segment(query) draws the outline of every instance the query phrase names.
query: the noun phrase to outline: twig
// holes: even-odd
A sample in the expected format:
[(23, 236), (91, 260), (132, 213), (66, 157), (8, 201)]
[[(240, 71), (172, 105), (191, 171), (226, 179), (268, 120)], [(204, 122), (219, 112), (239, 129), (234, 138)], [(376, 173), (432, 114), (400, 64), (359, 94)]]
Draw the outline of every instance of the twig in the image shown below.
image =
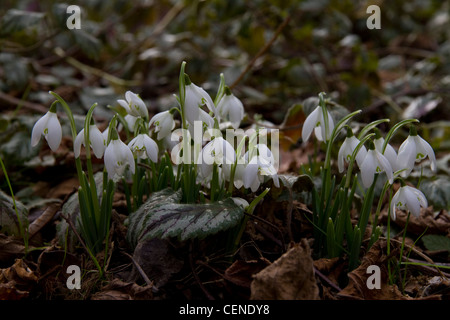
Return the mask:
[[(405, 256), (403, 256), (402, 260), (404, 260), (408, 262), (412, 262), (414, 264), (409, 264), (409, 266), (413, 266), (419, 268), (421, 268), (435, 275), (438, 274), (442, 277), (445, 277), (450, 279), (450, 274), (445, 272), (441, 271), (439, 267), (441, 265), (434, 263), (432, 263), (433, 267), (425, 265), (420, 265), (421, 263), (425, 263), (425, 262), (420, 260), (409, 258)], [(437, 271), (433, 268), (437, 268), (438, 271)]]
[(96, 76), (104, 79), (110, 82), (119, 86), (137, 86), (141, 84), (141, 81), (129, 80), (125, 80), (105, 72), (97, 68), (92, 67), (81, 62), (67, 55), (62, 48), (56, 47), (54, 50), (55, 54), (65, 59), (69, 64), (83, 72), (89, 73)]
[(215, 299), (209, 292), (205, 287), (201, 281), (195, 269), (192, 256), (193, 247), (193, 243), (191, 241), (189, 251), (189, 261), (192, 272), (193, 275), (197, 283), (209, 300), (215, 300)]
[(282, 31), (288, 24), (291, 18), (289, 14), (281, 24), (280, 24), (272, 37), (260, 50), (247, 65), (245, 69), (243, 70), (239, 76), (229, 87), (232, 89), (238, 84), (249, 71), (253, 66), (259, 57), (261, 57), (272, 45), (278, 37)]
[(98, 262), (96, 258), (93, 254), (87, 247), (79, 234), (76, 229), (71, 220), (63, 214), (61, 212), (61, 217), (64, 218), (69, 225), (69, 226), (75, 234), (78, 239), (83, 247), (92, 259), (94, 263), (97, 267), (101, 276), (103, 275), (103, 271)]
[(0, 92), (0, 100), (1, 100), (15, 106), (20, 105), (28, 109), (36, 111), (40, 113), (45, 113), (48, 111), (49, 107), (39, 104), (26, 101), (20, 99), (7, 94), (1, 91)]
[[(405, 243), (404, 245), (418, 255), (423, 258), (429, 263), (435, 265), (435, 262), (430, 258), (424, 254), (413, 247)], [(436, 268), (439, 274), (443, 277), (444, 277), (444, 275), (442, 271), (436, 266), (435, 268)], [(396, 242), (400, 244), (402, 244), (402, 242), (396, 239), (391, 238), (390, 241)]]
[(314, 270), (315, 274), (316, 274), (331, 287), (337, 291), (340, 292), (342, 289), (331, 281), (331, 280), (322, 273), (315, 267), (314, 266)]
[(132, 262), (143, 279), (146, 283), (147, 285), (152, 286), (153, 286), (153, 282), (149, 279), (145, 272), (142, 268), (135, 260), (131, 255), (124, 251), (122, 253), (126, 255)]
[(245, 214), (254, 219), (262, 222), (270, 226), (278, 231), (281, 237), (281, 241), (277, 239), (274, 238), (272, 234), (271, 236), (264, 228), (263, 230), (265, 231), (260, 230), (258, 231), (262, 231), (267, 236), (270, 238), (282, 248), (283, 252), (287, 251), (286, 250), (286, 245), (283, 234), (279, 228), (273, 224), (255, 215), (251, 214), (248, 213), (244, 211), (244, 215)]

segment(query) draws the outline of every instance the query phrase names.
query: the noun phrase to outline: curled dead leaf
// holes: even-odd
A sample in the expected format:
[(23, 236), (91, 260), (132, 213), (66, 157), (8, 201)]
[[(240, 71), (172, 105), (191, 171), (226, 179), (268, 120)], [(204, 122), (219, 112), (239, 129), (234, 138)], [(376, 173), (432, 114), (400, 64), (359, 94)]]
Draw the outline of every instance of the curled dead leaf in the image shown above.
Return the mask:
[(101, 291), (96, 293), (92, 296), (92, 300), (152, 300), (153, 298), (152, 285), (141, 286), (135, 283), (131, 282), (125, 282), (119, 279), (115, 278), (104, 287)]
[[(348, 274), (349, 280), (349, 284), (337, 295), (342, 299), (367, 300), (409, 300), (411, 298), (402, 294), (396, 285), (389, 285), (388, 276), (388, 272), (386, 264), (384, 260), (386, 257), (384, 253), (386, 246), (386, 241), (380, 239), (374, 244), (363, 258), (360, 266)], [(374, 288), (370, 290), (366, 282), (371, 275), (371, 273), (367, 273), (368, 267), (374, 264), (380, 268), (380, 289)]]
[(17, 300), (25, 298), (29, 296), (29, 292), (33, 289), (37, 282), (38, 278), (31, 269), (30, 270), (23, 260), (17, 259), (15, 263), (11, 267), (0, 270), (0, 300)]
[(305, 238), (299, 243), (294, 245), (284, 254), (277, 260), (254, 276), (251, 286), (251, 300), (315, 300), (319, 299), (318, 290), (314, 273), (313, 262), (310, 252), (310, 248)]

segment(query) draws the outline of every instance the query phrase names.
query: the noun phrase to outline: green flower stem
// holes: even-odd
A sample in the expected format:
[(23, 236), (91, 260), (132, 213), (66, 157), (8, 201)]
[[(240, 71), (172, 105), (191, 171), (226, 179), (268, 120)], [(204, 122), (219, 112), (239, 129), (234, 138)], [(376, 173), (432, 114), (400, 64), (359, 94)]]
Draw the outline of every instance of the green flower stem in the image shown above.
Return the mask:
[(387, 134), (384, 142), (383, 147), (382, 153), (384, 154), (386, 148), (390, 140), (396, 132), (399, 129), (403, 126), (410, 123), (417, 123), (420, 121), (416, 119), (407, 119), (401, 121), (392, 127)]
[(16, 203), (14, 193), (12, 187), (7, 171), (3, 162), (2, 158), (0, 156), (0, 164), (4, 173), (5, 179), (8, 185), (11, 195), (13, 203), (14, 208), (19, 226), (19, 229), (20, 235), (24, 241), (25, 249), (25, 253), (29, 252), (28, 251), (28, 233), (29, 232), (25, 233), (25, 229), (22, 223), (21, 216), (20, 218)]
[(91, 193), (92, 203), (91, 203), (93, 210), (95, 218), (95, 222), (98, 228), (100, 228), (100, 215), (101, 215), (97, 190), (97, 187), (95, 181), (94, 176), (91, 159), (90, 144), (90, 126), (93, 112), (98, 103), (94, 103), (89, 110), (86, 116), (84, 126), (84, 133), (86, 155), (86, 164), (88, 172), (89, 185), (89, 189)]
[(238, 234), (235, 239), (234, 247), (237, 248), (244, 232), (246, 225), (256, 206), (264, 197), (270, 190), (270, 188), (266, 188), (263, 192), (254, 199), (246, 209), (245, 207), (245, 212), (247, 213), (243, 219), (242, 224), (241, 222), (240, 228)]
[[(51, 93), (58, 101), (64, 109), (69, 120), (70, 124), (71, 132), (73, 141), (75, 141), (77, 136), (75, 121), (73, 115), (73, 114), (70, 108), (63, 98), (61, 97), (56, 93), (52, 91), (50, 91), (50, 95)], [(87, 188), (86, 187), (83, 182), (81, 178), (83, 174), (80, 157), (75, 159), (75, 160), (77, 172), (79, 179), (80, 185), (85, 189)]]
[(386, 122), (390, 122), (390, 120), (388, 119), (380, 119), (382, 120), (377, 120), (370, 123), (363, 128), (358, 135), (357, 139), (358, 138), (360, 140), (371, 130), (375, 128), (380, 124)]
[[(82, 215), (82, 211), (90, 211), (88, 210), (82, 210), (83, 206), (86, 208), (86, 204), (82, 199), (86, 200), (90, 198), (87, 193), (88, 188), (87, 180), (83, 172), (80, 158), (76, 158), (75, 162), (80, 185), (79, 192), (80, 212)], [(54, 92), (50, 91), (50, 92), (57, 100), (61, 105), (65, 111), (70, 123), (71, 132), (73, 141), (75, 141), (77, 135), (75, 122), (72, 111), (64, 99)], [(85, 247), (92, 260), (98, 269), (101, 277), (103, 274), (103, 270), (99, 264), (95, 256), (91, 250), (92, 247)], [(89, 149), (89, 144), (88, 144), (86, 149)], [(91, 243), (93, 245), (91, 240), (87, 238)]]

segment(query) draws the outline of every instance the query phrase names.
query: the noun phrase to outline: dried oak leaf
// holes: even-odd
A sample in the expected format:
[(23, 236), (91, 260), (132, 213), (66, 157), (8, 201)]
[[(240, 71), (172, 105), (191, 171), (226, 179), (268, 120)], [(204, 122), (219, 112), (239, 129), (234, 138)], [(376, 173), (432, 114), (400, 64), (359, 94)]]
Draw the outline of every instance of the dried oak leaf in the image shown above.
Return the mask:
[(25, 246), (23, 245), (23, 241), (20, 241), (11, 236), (7, 236), (0, 233), (0, 260), (3, 264), (8, 265), (7, 263), (11, 263), (17, 258), (24, 255), (25, 251)]
[(300, 243), (293, 245), (289, 250), (273, 263), (255, 275), (251, 284), (251, 295), (250, 299), (255, 300), (319, 300), (319, 292), (314, 274), (313, 261), (311, 257), (309, 246), (306, 239), (302, 239)]
[(152, 285), (141, 286), (135, 283), (129, 282), (125, 282), (116, 278), (114, 279), (104, 287), (102, 291), (96, 293), (92, 296), (92, 300), (152, 300), (153, 298)]
[[(360, 266), (348, 274), (349, 282), (347, 286), (337, 294), (341, 299), (370, 300), (409, 300), (412, 298), (402, 295), (402, 294), (396, 285), (388, 285), (388, 272), (386, 264), (383, 261), (386, 257), (383, 252), (386, 247), (386, 240), (378, 240), (370, 249), (363, 258)], [(377, 265), (380, 269), (380, 289), (369, 289), (367, 285), (367, 280), (373, 273), (367, 273), (367, 268), (371, 265)]]
[(15, 263), (10, 267), (0, 270), (0, 300), (17, 300), (28, 297), (29, 293), (37, 283), (38, 278), (33, 271), (29, 269), (27, 265), (21, 259), (17, 259)]
[(238, 286), (246, 288), (250, 288), (252, 280), (252, 276), (260, 271), (269, 265), (270, 265), (270, 261), (264, 258), (261, 258), (257, 260), (250, 260), (246, 261), (240, 260), (235, 261), (231, 266), (227, 268), (224, 274), (225, 279), (229, 281)]

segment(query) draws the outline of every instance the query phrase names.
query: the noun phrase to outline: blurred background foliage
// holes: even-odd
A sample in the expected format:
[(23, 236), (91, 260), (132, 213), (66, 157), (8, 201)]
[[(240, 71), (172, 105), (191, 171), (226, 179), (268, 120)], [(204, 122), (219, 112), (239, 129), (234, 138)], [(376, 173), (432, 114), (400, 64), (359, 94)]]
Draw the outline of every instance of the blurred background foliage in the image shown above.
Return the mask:
[[(364, 111), (358, 119), (363, 123), (388, 116), (392, 123), (404, 118), (414, 117), (421, 121), (421, 135), (430, 141), (437, 153), (447, 153), (449, 149), (450, 89), (450, 6), (448, 1), (418, 0), (405, 1), (295, 0), (212, 0), (204, 1), (148, 0), (126, 1), (76, 0), (68, 2), (45, 0), (1, 0), (0, 8), (0, 151), (9, 168), (36, 167), (37, 148), (31, 149), (28, 143), (32, 125), (47, 110), (53, 98), (47, 92), (52, 90), (62, 95), (76, 112), (83, 115), (95, 101), (101, 105), (96, 114), (98, 121), (109, 121), (109, 105), (113, 106), (127, 89), (139, 93), (147, 103), (151, 114), (174, 106), (178, 83), (177, 78), (181, 62), (187, 60), (187, 72), (193, 81), (215, 95), (220, 73), (224, 73), (227, 84), (233, 85), (233, 93), (242, 99), (251, 120), (256, 115), (277, 125), (282, 123), (288, 110), (323, 91), (337, 103), (352, 111), (360, 108)], [(66, 25), (68, 4), (81, 7), (81, 30), (69, 30)], [(365, 9), (373, 3), (381, 8), (381, 29), (367, 29), (366, 22), (369, 16)], [(63, 159), (57, 159), (48, 158), (48, 167)], [(399, 143), (407, 135), (406, 131), (395, 143)], [(248, 65), (250, 70), (239, 78)], [(448, 170), (447, 159), (444, 167)]]

